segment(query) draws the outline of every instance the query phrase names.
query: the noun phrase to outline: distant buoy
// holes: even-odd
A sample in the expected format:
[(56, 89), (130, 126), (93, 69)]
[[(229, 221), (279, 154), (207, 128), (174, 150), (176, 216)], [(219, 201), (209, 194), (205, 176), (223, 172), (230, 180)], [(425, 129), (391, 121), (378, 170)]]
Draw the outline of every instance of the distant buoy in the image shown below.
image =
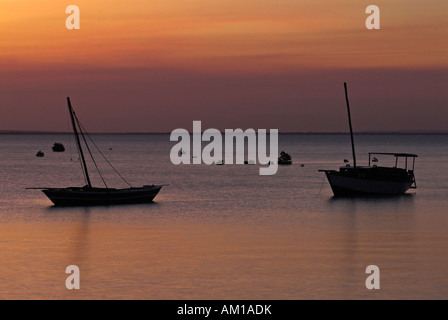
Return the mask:
[(54, 143), (54, 145), (52, 147), (53, 152), (64, 152), (65, 150), (65, 148), (63, 144), (61, 143)]

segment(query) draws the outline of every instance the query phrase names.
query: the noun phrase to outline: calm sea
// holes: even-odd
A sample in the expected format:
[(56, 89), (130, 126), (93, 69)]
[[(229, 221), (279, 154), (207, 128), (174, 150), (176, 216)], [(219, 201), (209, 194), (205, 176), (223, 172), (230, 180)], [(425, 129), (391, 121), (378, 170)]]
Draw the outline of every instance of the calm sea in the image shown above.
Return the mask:
[[(367, 164), (367, 151), (418, 153), (415, 171), (418, 188), (404, 196), (385, 198), (334, 199), (327, 181), (319, 170), (336, 168), (352, 157), (349, 136), (345, 134), (291, 134), (279, 136), (279, 149), (292, 154), (293, 166), (281, 166), (275, 176), (259, 176), (259, 165), (172, 165), (169, 156), (173, 144), (168, 135), (98, 134), (91, 136), (120, 173), (133, 185), (166, 184), (153, 204), (103, 207), (57, 208), (38, 190), (26, 190), (27, 187), (55, 187), (82, 186), (84, 182), (73, 139), (66, 135), (38, 134), (0, 134), (0, 299), (347, 299), (447, 299), (448, 292), (448, 135), (366, 134), (355, 136), (359, 166)], [(69, 291), (65, 286), (65, 268), (77, 264), (81, 273), (81, 289)], [(380, 267), (380, 290), (367, 290), (365, 284), (369, 264)], [(112, 187), (125, 186), (102, 161), (98, 161)], [(53, 153), (50, 147), (56, 142), (62, 142), (66, 147), (65, 153)], [(94, 184), (101, 187), (101, 181), (91, 168)], [(40, 149), (46, 154), (42, 159), (34, 156)]]

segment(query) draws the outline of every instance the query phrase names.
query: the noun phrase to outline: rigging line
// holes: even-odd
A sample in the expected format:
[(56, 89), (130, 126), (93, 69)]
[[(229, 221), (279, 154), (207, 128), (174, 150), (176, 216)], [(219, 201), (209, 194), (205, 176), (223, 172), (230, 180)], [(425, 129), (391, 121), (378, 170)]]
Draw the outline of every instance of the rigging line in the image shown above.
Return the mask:
[(108, 187), (103, 176), (102, 175), (95, 160), (91, 151), (89, 145), (88, 145), (84, 135), (84, 130), (80, 123), (80, 122), (76, 115), (75, 114), (75, 118), (77, 123), (80, 130), (81, 135), (88, 151), (93, 162), (97, 170), (104, 185), (105, 185), (107, 189)]
[(89, 134), (84, 128), (80, 122), (81, 121), (77, 120), (80, 126), (80, 127), (85, 133), (97, 150), (101, 155), (103, 158), (115, 172), (129, 187), (132, 187), (132, 185), (121, 175), (109, 161), (101, 151)]
[(95, 167), (99, 174), (101, 179), (102, 180), (104, 185), (105, 185), (107, 189), (108, 187), (103, 176), (102, 175), (90, 149), (89, 145), (88, 145), (84, 135), (83, 130), (81, 127), (79, 120), (75, 115), (78, 126), (80, 130), (81, 135), (88, 151), (92, 160), (93, 164), (94, 162)]
[(316, 196), (316, 197), (319, 196), (322, 190), (323, 186), (326, 176), (327, 175), (323, 175), (323, 179), (318, 193)]
[(70, 154), (70, 160), (73, 161), (71, 146), (71, 138), (70, 121), (70, 116), (68, 113), (67, 117), (68, 121), (68, 129), (69, 127), (68, 134), (68, 142)]
[[(78, 154), (78, 161), (81, 167), (86, 185), (88, 185), (88, 181), (86, 173), (84, 169), (84, 168), (83, 164), (81, 160), (81, 153), (80, 146), (77, 144), (76, 143)], [(70, 133), (69, 136), (71, 136)]]
[(88, 185), (88, 181), (87, 176), (85, 172), (84, 167), (80, 158), (81, 158), (80, 155), (80, 149), (78, 145), (77, 144), (78, 156), (78, 161), (81, 167), (86, 185)]
[[(77, 161), (79, 162), (81, 169), (81, 170), (83, 173), (84, 180), (87, 186), (89, 184), (88, 180), (83, 164), (81, 160), (81, 152), (80, 147), (77, 143), (76, 145), (78, 154), (78, 158)], [(71, 136), (70, 131), (72, 130), (69, 130), (69, 135), (68, 133), (69, 139), (69, 145), (71, 161), (73, 161), (72, 157), (71, 146)], [(69, 126), (70, 128), (70, 115), (68, 115)]]

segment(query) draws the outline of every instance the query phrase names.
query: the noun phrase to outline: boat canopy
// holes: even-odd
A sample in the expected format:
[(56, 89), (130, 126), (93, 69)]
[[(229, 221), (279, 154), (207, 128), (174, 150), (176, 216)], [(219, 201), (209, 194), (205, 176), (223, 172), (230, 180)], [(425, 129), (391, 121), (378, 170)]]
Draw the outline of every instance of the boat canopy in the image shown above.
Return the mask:
[(370, 152), (369, 155), (391, 155), (395, 157), (412, 157), (414, 158), (419, 156), (415, 154), (401, 153), (393, 153), (375, 152)]
[(372, 155), (387, 155), (394, 156), (395, 158), (395, 168), (399, 167), (398, 166), (398, 159), (401, 158), (405, 158), (405, 161), (404, 168), (407, 172), (408, 168), (408, 158), (412, 158), (412, 165), (409, 165), (410, 169), (410, 171), (414, 171), (415, 163), (415, 158), (419, 156), (415, 154), (401, 153), (393, 153), (375, 152), (370, 152), (369, 155), (369, 167), (371, 164), (372, 159)]

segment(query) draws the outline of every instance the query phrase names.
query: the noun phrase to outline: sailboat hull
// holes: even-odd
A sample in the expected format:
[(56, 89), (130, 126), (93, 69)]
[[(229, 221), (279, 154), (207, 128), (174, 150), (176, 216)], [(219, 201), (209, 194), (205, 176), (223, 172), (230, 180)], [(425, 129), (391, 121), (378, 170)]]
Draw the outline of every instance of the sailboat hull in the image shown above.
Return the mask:
[(390, 177), (390, 179), (385, 179), (385, 177), (367, 177), (363, 175), (357, 176), (349, 175), (333, 170), (326, 170), (325, 172), (332, 190), (335, 196), (345, 196), (368, 195), (398, 195), (403, 194), (413, 186), (414, 182), (412, 178), (399, 179), (396, 177)]
[(138, 188), (117, 189), (99, 188), (81, 188), (77, 187), (63, 188), (51, 188), (43, 189), (42, 192), (52, 201), (55, 206), (85, 206), (106, 205), (129, 204), (148, 203), (152, 202), (163, 186), (145, 186)]
[[(414, 163), (417, 155), (404, 153), (369, 153), (369, 167), (357, 166), (356, 162), (356, 158), (348, 95), (346, 82), (344, 84), (346, 101), (349, 124), (351, 141), (353, 160), (353, 167), (349, 165), (345, 167), (341, 167), (339, 171), (333, 170), (318, 170), (325, 173), (333, 192), (335, 196), (377, 195), (397, 195), (404, 194), (409, 188), (416, 188), (414, 172)], [(391, 155), (395, 157), (395, 167), (385, 167), (374, 165), (371, 166), (371, 162), (379, 162), (376, 158), (371, 159), (372, 154), (379, 155)], [(405, 168), (398, 167), (398, 158), (405, 158)], [(413, 158), (412, 169), (408, 171), (408, 158)]]

